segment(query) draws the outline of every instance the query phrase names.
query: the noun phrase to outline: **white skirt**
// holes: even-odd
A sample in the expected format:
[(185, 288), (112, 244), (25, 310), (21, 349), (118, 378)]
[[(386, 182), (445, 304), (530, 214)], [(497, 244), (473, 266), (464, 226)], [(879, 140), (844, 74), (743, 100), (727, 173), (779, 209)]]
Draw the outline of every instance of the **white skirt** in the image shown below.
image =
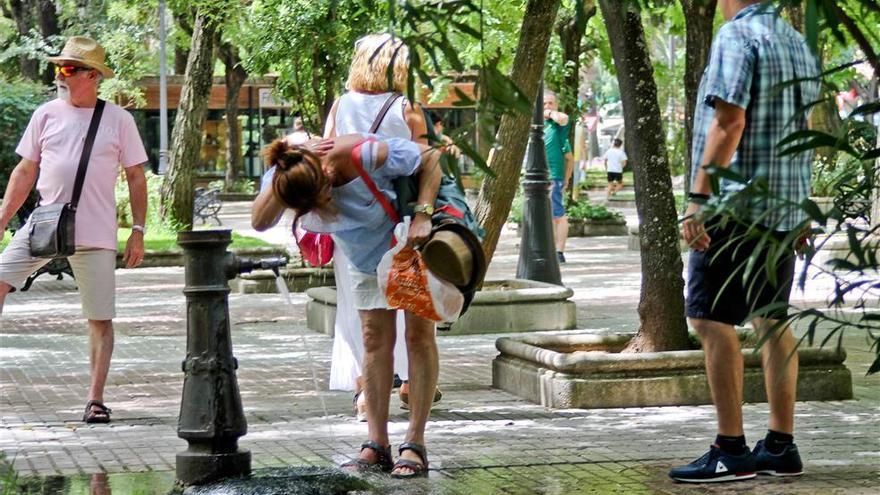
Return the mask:
[[(362, 366), (364, 355), (364, 348), (362, 330), (358, 312), (355, 308), (354, 295), (352, 289), (352, 275), (349, 269), (349, 262), (337, 244), (334, 249), (334, 268), (337, 298), (335, 329), (329, 385), (330, 390), (339, 390), (348, 391), (355, 390), (357, 377), (362, 376)], [(408, 380), (408, 363), (405, 338), (405, 320), (403, 311), (398, 311), (396, 322), (397, 333), (394, 351), (394, 370), (402, 380)]]

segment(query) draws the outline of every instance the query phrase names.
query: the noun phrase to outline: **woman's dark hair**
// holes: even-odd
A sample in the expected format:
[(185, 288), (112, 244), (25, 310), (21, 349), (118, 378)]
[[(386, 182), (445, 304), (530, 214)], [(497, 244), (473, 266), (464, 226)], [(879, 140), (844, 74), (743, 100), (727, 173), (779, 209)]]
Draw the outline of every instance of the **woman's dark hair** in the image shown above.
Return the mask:
[(298, 217), (313, 210), (329, 210), (331, 199), (330, 191), (332, 183), (323, 171), (319, 158), (309, 150), (296, 145), (291, 145), (282, 138), (274, 140), (263, 152), (266, 163), (277, 167), (273, 177), (272, 184), (273, 191), (277, 198), (288, 207), (296, 210)]
[(618, 147), (622, 145), (623, 143), (622, 139), (616, 138), (613, 141), (613, 146)]

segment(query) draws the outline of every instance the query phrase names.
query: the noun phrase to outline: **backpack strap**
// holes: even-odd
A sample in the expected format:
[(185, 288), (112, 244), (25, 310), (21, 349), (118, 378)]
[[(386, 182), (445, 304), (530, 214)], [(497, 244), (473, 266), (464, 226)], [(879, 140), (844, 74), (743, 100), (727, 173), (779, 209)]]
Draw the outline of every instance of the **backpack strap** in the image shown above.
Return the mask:
[(368, 138), (356, 145), (351, 152), (351, 162), (354, 165), (363, 181), (379, 202), (391, 220), (396, 224), (400, 222), (400, 218), (397, 212), (391, 204), (388, 198), (380, 191), (375, 183), (366, 171), (363, 166), (361, 158), (361, 150), (364, 143), (377, 141), (372, 138)]
[(369, 131), (370, 134), (375, 134), (380, 126), (385, 116), (394, 102), (403, 96), (401, 93), (393, 92), (386, 100), (383, 106), (380, 110), (372, 124)]

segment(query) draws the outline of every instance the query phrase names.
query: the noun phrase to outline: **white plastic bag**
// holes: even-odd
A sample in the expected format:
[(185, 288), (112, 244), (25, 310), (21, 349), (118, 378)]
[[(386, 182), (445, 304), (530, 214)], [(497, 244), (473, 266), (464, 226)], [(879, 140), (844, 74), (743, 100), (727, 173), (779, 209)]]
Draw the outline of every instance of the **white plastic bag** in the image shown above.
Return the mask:
[(453, 285), (437, 278), (427, 268), (419, 252), (406, 246), (410, 221), (410, 217), (406, 217), (395, 228), (394, 234), (397, 242), (382, 258), (377, 268), (378, 285), (390, 308), (406, 310), (423, 318), (437, 322), (453, 322), (457, 320), (462, 308), (464, 299), (460, 291)]

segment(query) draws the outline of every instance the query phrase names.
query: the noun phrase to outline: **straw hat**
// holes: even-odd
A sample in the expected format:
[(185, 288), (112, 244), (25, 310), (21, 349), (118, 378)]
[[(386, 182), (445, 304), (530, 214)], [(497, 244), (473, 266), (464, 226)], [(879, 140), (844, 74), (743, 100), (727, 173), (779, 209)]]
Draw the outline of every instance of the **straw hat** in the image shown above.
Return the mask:
[(66, 62), (73, 62), (99, 71), (106, 80), (114, 77), (114, 71), (105, 65), (105, 51), (103, 47), (91, 38), (80, 36), (74, 36), (67, 40), (59, 56), (49, 57), (46, 59), (52, 63), (59, 64)]
[(431, 239), (421, 248), (422, 257), (427, 267), (437, 277), (454, 285), (464, 294), (471, 297), (485, 275), (487, 265), (482, 246), (477, 236), (465, 226), (453, 220), (444, 220), (433, 227)]

